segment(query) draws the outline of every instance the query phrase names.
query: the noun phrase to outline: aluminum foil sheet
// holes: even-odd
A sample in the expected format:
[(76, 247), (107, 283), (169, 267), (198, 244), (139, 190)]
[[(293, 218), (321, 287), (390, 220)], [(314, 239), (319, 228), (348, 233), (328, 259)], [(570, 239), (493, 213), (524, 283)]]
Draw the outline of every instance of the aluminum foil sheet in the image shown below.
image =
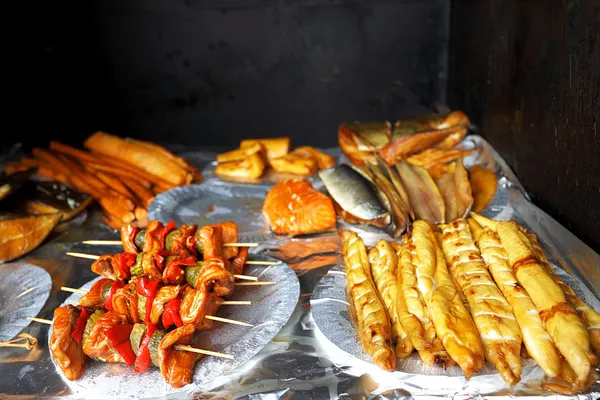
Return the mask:
[[(262, 281), (276, 281), (278, 285), (237, 287), (230, 300), (252, 300), (252, 306), (221, 306), (216, 316), (242, 321), (255, 325), (250, 327), (215, 322), (216, 329), (210, 331), (197, 332), (191, 345), (200, 348), (225, 353), (234, 356), (233, 360), (209, 356), (204, 357), (196, 363), (192, 384), (177, 389), (172, 387), (165, 382), (158, 368), (153, 367), (144, 373), (138, 374), (124, 364), (111, 364), (89, 360), (82, 378), (74, 381), (68, 381), (56, 365), (57, 370), (75, 395), (80, 395), (86, 398), (111, 398), (116, 397), (143, 398), (150, 394), (154, 397), (161, 397), (176, 393), (189, 393), (195, 385), (207, 382), (241, 365), (250, 359), (276, 335), (292, 314), (297, 304), (300, 292), (299, 283), (295, 273), (283, 262), (267, 267), (261, 266), (247, 267), (244, 272), (249, 275), (257, 276)], [(78, 302), (82, 294), (74, 293), (65, 300), (62, 305)], [(102, 277), (98, 277), (79, 288), (86, 291)], [(256, 259), (276, 261), (272, 258), (252, 257)]]
[[(254, 255), (269, 255), (281, 260), (294, 270), (300, 282), (300, 299), (290, 319), (270, 342), (249, 360), (224, 374), (185, 390), (164, 396), (149, 390), (139, 396), (144, 398), (245, 399), (357, 399), (454, 398), (459, 399), (489, 397), (500, 399), (526, 398), (530, 399), (567, 398), (539, 391), (539, 368), (525, 367), (522, 380), (529, 383), (509, 390), (497, 374), (480, 375), (465, 383), (459, 376), (431, 375), (398, 372), (390, 374), (333, 344), (320, 330), (315, 320), (318, 316), (318, 305), (311, 306), (310, 298), (319, 281), (331, 270), (341, 264), (339, 238), (334, 234), (294, 238), (273, 235), (265, 224), (261, 228), (256, 209), (244, 208), (252, 196), (238, 189), (243, 187), (250, 191), (258, 190), (260, 185), (239, 185), (216, 180), (207, 175), (204, 187), (210, 186), (211, 194), (218, 193), (214, 187), (218, 186), (238, 193), (238, 203), (228, 201), (227, 210), (218, 218), (239, 220), (257, 218), (249, 226), (253, 232), (240, 231), (240, 237), (249, 242), (253, 236), (262, 237), (260, 247), (253, 249)], [(600, 257), (567, 230), (532, 204), (514, 174), (488, 143), (479, 136), (468, 136), (461, 145), (475, 148), (476, 152), (465, 160), (467, 165), (479, 164), (495, 170), (499, 178), (499, 190), (485, 214), (499, 219), (513, 218), (536, 233), (551, 261), (577, 279), (576, 289), (580, 290), (589, 304), (600, 298)], [(79, 287), (96, 277), (89, 269), (90, 261), (65, 257), (65, 250), (98, 254), (118, 252), (119, 248), (107, 246), (100, 248), (82, 245), (79, 241), (87, 239), (118, 239), (118, 234), (104, 225), (97, 213), (92, 212), (83, 225), (72, 229), (42, 246), (22, 260), (44, 268), (53, 277), (52, 293), (38, 316), (52, 319), (52, 310), (66, 300), (69, 294), (58, 291), (61, 285)], [(48, 326), (32, 323), (23, 329), (40, 340), (39, 348), (28, 352), (22, 349), (0, 349), (0, 394), (34, 397), (57, 397), (74, 396), (71, 388), (61, 377), (50, 359), (47, 347)], [(338, 228), (349, 227), (373, 243), (382, 238), (392, 240), (383, 231), (345, 223), (338, 219)], [(188, 150), (182, 155), (204, 171), (215, 158), (215, 153)], [(216, 202), (208, 201), (205, 207), (188, 207), (186, 218), (211, 221), (209, 204), (223, 204), (227, 198), (219, 196)], [(588, 393), (570, 398), (597, 399), (599, 389), (597, 384)], [(165, 221), (171, 219), (171, 215), (166, 214), (158, 219)], [(83, 397), (91, 396), (93, 391), (77, 395)], [(264, 185), (261, 190), (266, 191), (269, 185)]]
[(0, 265), (0, 341), (7, 341), (12, 339), (27, 326), (31, 322), (26, 317), (37, 315), (44, 305), (49, 296), (52, 283), (50, 276), (44, 269), (31, 264), (22, 264), (8, 264)]

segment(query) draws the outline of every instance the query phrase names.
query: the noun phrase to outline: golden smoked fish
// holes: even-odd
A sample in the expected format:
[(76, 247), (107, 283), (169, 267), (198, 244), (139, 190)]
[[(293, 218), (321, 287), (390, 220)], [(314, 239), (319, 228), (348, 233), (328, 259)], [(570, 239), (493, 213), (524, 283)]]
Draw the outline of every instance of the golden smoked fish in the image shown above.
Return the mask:
[(575, 372), (580, 385), (585, 385), (596, 362), (596, 358), (590, 349), (589, 335), (577, 313), (567, 300), (561, 288), (546, 271), (542, 263), (537, 257), (534, 248), (526, 235), (515, 221), (500, 222), (497, 226), (497, 232), (507, 253), (510, 265), (519, 283), (528, 293), (539, 312), (546, 329), (561, 353)]
[(414, 349), (406, 332), (403, 328), (397, 310), (397, 256), (392, 247), (388, 242), (381, 240), (374, 247), (370, 249), (368, 255), (371, 266), (371, 273), (376, 286), (389, 316), (392, 330), (392, 340), (394, 341), (397, 358), (404, 358), (411, 354)]
[(522, 341), (522, 334), (510, 305), (494, 282), (483, 262), (479, 251), (475, 245), (468, 223), (463, 219), (459, 219), (449, 224), (440, 225), (443, 235), (442, 243), (445, 256), (451, 271), (468, 301), (470, 306), (470, 310), (484, 346), (486, 359), (496, 367), (505, 381), (512, 386), (520, 381), (522, 368), (520, 356)]
[(548, 273), (553, 279), (562, 289), (568, 299), (579, 315), (590, 337), (590, 344), (597, 357), (600, 357), (600, 314), (581, 300), (571, 288), (554, 272), (543, 251), (534, 233), (528, 233), (527, 235), (531, 243), (535, 250), (537, 256)]
[(339, 234), (343, 242), (342, 249), (342, 254), (346, 267), (348, 298), (351, 310), (355, 317), (363, 347), (373, 358), (375, 362), (380, 368), (390, 371), (395, 370), (396, 362), (396, 356), (392, 347), (391, 332), (391, 326), (385, 309), (378, 295), (370, 274), (370, 268), (365, 246), (363, 242), (356, 233), (346, 230), (341, 230)]
[(443, 253), (439, 245), (432, 225), (427, 221), (420, 220), (413, 223), (413, 235), (412, 239), (415, 245), (418, 261), (417, 274), (419, 278), (418, 286), (425, 301), (434, 324), (437, 336), (451, 357), (462, 369), (467, 379), (484, 366), (484, 353), (477, 329), (468, 311), (461, 300), (447, 268)]
[(497, 285), (511, 306), (523, 335), (523, 341), (527, 351), (548, 377), (558, 377), (561, 369), (561, 357), (552, 339), (544, 327), (538, 311), (528, 294), (520, 284), (511, 269), (507, 254), (497, 234), (486, 226), (477, 238), (483, 260), (491, 273)]
[(417, 287), (416, 263), (417, 259), (415, 247), (408, 233), (403, 239), (402, 245), (395, 243), (393, 245), (399, 260), (397, 279), (398, 283), (397, 307), (402, 325), (423, 362), (429, 365), (436, 365), (444, 367), (455, 364), (453, 360), (443, 346), (441, 341), (438, 337), (424, 299)]

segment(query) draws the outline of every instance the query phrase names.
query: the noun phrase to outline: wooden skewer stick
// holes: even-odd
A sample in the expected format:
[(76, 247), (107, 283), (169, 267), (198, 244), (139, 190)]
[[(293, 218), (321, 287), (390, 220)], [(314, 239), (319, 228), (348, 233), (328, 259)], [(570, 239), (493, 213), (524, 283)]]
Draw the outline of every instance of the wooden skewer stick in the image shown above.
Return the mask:
[(222, 301), (217, 303), (220, 305), (252, 305), (252, 301)]
[[(90, 259), (96, 260), (96, 259), (100, 258), (100, 256), (87, 254), (83, 253), (73, 252), (67, 252), (66, 254), (70, 256), (81, 258)], [(257, 277), (246, 275), (241, 275), (235, 274), (234, 277), (241, 280), (257, 281), (258, 279)]]
[(215, 321), (226, 323), (230, 323), (230, 324), (246, 326), (253, 327), (254, 325), (245, 322), (224, 318), (215, 316), (207, 315), (204, 318)]
[[(188, 351), (203, 354), (231, 359), (235, 358), (233, 356), (226, 354), (217, 352), (213, 352), (208, 350), (198, 349), (190, 346), (180, 345), (175, 345), (175, 349), (184, 351)], [(28, 319), (37, 322), (52, 325), (52, 321), (45, 319), (32, 317), (28, 317)]]
[(61, 291), (71, 292), (74, 293), (78, 293), (85, 294), (88, 292), (84, 290), (67, 287), (62, 286), (61, 289)]
[[(94, 245), (120, 245), (123, 243), (119, 240), (87, 240), (82, 242), (83, 244)], [(229, 247), (258, 247), (259, 243), (251, 243), (235, 242), (230, 243), (226, 243), (222, 246)]]
[(268, 261), (254, 261), (250, 260), (245, 262), (246, 265), (264, 265), (266, 266), (278, 264), (278, 262)]
[(182, 345), (176, 345), (173, 347), (177, 350), (192, 352), (201, 354), (210, 355), (218, 357), (230, 359), (234, 359), (234, 356), (227, 354), (212, 351), (195, 348), (190, 346)]
[(277, 283), (278, 282), (268, 281), (260, 281), (256, 282), (244, 282), (236, 283), (236, 286), (252, 286), (269, 285), (273, 285)]
[[(250, 301), (245, 301), (242, 300), (238, 301), (224, 301), (218, 303), (221, 305), (250, 305), (253, 303)], [(69, 288), (71, 287), (64, 287), (64, 286), (60, 288), (62, 291), (85, 294), (87, 293), (87, 291), (79, 289)], [(77, 305), (77, 303), (72, 303), (72, 305)]]

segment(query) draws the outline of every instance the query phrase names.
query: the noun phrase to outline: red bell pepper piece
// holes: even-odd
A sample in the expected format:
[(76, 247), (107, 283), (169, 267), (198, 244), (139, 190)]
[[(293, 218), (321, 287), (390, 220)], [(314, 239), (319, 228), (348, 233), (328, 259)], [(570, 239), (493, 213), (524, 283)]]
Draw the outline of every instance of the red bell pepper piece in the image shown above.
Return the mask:
[(163, 313), (162, 318), (163, 327), (167, 328), (174, 323), (177, 327), (181, 327), (183, 324), (179, 313), (181, 301), (180, 298), (176, 298), (168, 302)]
[(80, 345), (81, 345), (82, 338), (84, 331), (86, 325), (88, 320), (91, 315), (85, 308), (82, 308), (76, 324), (75, 330), (71, 333), (71, 337)]
[(129, 340), (126, 341), (121, 343), (115, 347), (114, 348), (122, 357), (128, 366), (129, 366), (133, 365), (136, 360), (136, 356), (132, 349), (131, 344)]
[(171, 255), (171, 253), (165, 250), (160, 250), (156, 252), (155, 261), (155, 263), (158, 269), (161, 271), (164, 269), (166, 258), (167, 257)]
[(129, 236), (129, 238), (128, 238), (130, 243), (133, 244), (132, 248), (137, 248), (137, 246), (135, 244), (135, 238), (137, 234), (141, 229), (138, 227), (133, 227)]
[(113, 311), (112, 302), (112, 298), (115, 293), (116, 293), (117, 289), (124, 287), (124, 283), (119, 281), (115, 281), (111, 286), (111, 287), (108, 294), (105, 299), (104, 308), (105, 308), (110, 311)]
[(134, 325), (128, 324), (124, 324), (122, 325), (117, 325), (110, 328), (105, 333), (107, 338), (110, 345), (114, 348), (120, 344), (125, 341), (129, 341), (130, 335)]
[(144, 322), (147, 323), (150, 318), (151, 308), (158, 289), (159, 282), (144, 277), (139, 280), (137, 287), (137, 293), (141, 295), (146, 297), (146, 314), (144, 318)]
[(149, 350), (148, 346), (153, 334), (157, 328), (156, 324), (148, 323), (146, 332), (141, 342), (139, 349), (139, 353), (135, 361), (134, 371), (139, 373), (146, 371), (151, 363), (151, 359)]
[(159, 236), (159, 240), (162, 245), (163, 248), (166, 248), (165, 238), (170, 232), (177, 229), (177, 227), (174, 221), (172, 219), (161, 231)]
[(174, 260), (168, 263), (163, 273), (163, 282), (175, 285), (183, 283), (185, 276), (184, 272), (180, 266), (185, 266), (194, 265), (198, 262), (196, 260), (193, 256), (189, 256), (185, 258), (180, 260)]

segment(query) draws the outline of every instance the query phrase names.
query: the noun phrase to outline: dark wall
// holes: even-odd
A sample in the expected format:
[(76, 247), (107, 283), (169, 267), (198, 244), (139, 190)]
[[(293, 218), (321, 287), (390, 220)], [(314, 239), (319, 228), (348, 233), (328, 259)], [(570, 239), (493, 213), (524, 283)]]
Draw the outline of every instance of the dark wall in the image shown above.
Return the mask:
[(292, 1), (247, 0), (163, 1), (129, 1), (49, 2), (22, 6), (35, 14), (28, 28), (31, 42), (25, 51), (28, 71), (23, 83), (40, 95), (27, 108), (38, 116), (27, 122), (32, 130), (44, 128), (48, 136), (76, 143), (98, 128), (115, 134), (196, 145), (232, 144), (244, 137), (291, 135), (295, 142), (325, 146), (335, 144), (337, 126), (342, 120), (395, 118), (421, 112), (445, 100), (449, 11), (449, 0), (357, 1), (296, 0)]
[(451, 9), (451, 31), (449, 101), (451, 106), (464, 109), (479, 127), (480, 131), (500, 152), (512, 167), (536, 203), (594, 248), (600, 252), (600, 2), (596, 0), (565, 1), (561, 0), (486, 0), (476, 1), (454, 0)]

